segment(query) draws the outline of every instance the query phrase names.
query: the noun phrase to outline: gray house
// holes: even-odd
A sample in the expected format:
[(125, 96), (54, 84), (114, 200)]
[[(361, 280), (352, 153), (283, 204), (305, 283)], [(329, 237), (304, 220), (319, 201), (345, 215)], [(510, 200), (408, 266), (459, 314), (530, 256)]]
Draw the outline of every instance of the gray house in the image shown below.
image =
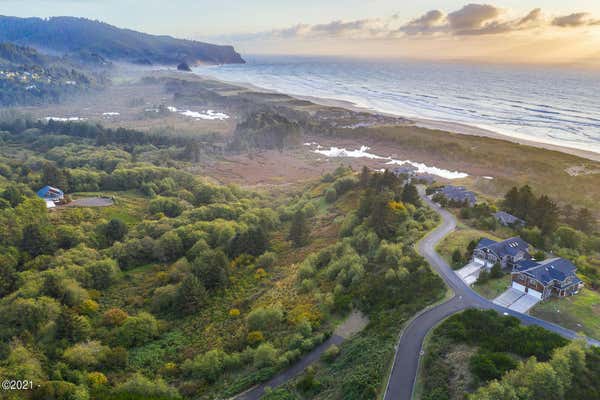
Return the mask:
[(463, 204), (467, 204), (472, 207), (476, 202), (476, 196), (474, 192), (468, 191), (465, 187), (459, 186), (445, 185), (439, 192), (450, 202), (458, 203)]
[(513, 215), (503, 211), (499, 211), (493, 214), (495, 218), (501, 225), (509, 227), (523, 226), (525, 225), (525, 221)]
[(473, 262), (480, 264), (489, 269), (495, 264), (499, 263), (503, 269), (508, 268), (512, 269), (520, 260), (529, 260), (532, 258), (528, 251), (529, 245), (519, 237), (513, 237), (501, 242), (497, 242), (486, 238), (481, 239), (474, 250), (473, 255)]
[(513, 288), (542, 300), (552, 297), (564, 297), (576, 294), (583, 288), (584, 284), (576, 275), (577, 268), (568, 260), (561, 258), (555, 258), (540, 262), (536, 262), (532, 260), (522, 260), (516, 263), (511, 274)]

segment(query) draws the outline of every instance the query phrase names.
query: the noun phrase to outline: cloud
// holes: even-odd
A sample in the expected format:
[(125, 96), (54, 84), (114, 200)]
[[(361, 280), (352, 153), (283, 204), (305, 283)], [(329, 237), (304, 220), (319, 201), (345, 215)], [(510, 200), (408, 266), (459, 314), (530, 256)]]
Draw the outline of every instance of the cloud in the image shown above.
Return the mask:
[(468, 31), (482, 29), (486, 23), (495, 23), (492, 21), (501, 15), (502, 11), (494, 6), (485, 4), (468, 4), (459, 10), (449, 13), (447, 17), (449, 27), (455, 32)]
[(579, 12), (557, 17), (552, 20), (552, 25), (564, 28), (572, 27), (576, 27), (596, 25), (600, 25), (600, 20), (593, 19), (589, 13), (583, 12)]
[(235, 35), (230, 39), (237, 40), (245, 40), (279, 38), (336, 38), (359, 39), (392, 39), (407, 36), (456, 36), (497, 35), (530, 30), (571, 29), (587, 26), (600, 25), (600, 20), (594, 18), (588, 13), (581, 12), (552, 18), (545, 17), (541, 9), (536, 8), (521, 16), (511, 16), (507, 10), (488, 4), (480, 4), (470, 3), (457, 10), (447, 13), (437, 9), (429, 11), (407, 22), (402, 22), (398, 13), (386, 18), (361, 19), (350, 21), (335, 20), (328, 23), (311, 25), (307, 24), (300, 24), (287, 28), (250, 34)]
[(403, 32), (408, 34), (425, 33), (432, 33), (440, 30), (439, 29), (446, 20), (446, 16), (442, 11), (438, 10), (432, 10), (418, 18), (414, 19), (396, 31)]

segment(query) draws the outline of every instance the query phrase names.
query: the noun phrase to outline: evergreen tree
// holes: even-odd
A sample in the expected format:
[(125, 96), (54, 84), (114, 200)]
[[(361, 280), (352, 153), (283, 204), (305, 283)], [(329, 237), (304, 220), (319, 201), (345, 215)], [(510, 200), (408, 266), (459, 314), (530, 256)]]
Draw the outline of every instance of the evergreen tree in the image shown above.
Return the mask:
[(535, 205), (530, 215), (532, 222), (540, 228), (543, 234), (548, 234), (554, 232), (556, 229), (558, 224), (559, 210), (557, 205), (546, 195), (543, 195), (535, 201)]
[(574, 227), (579, 230), (588, 234), (592, 233), (595, 228), (595, 219), (593, 215), (588, 208), (582, 208), (577, 211), (574, 222)]
[(528, 184), (519, 189), (518, 197), (518, 201), (515, 208), (515, 215), (526, 220), (526, 221), (530, 223), (535, 224), (535, 220), (531, 220), (533, 216), (531, 214), (536, 205), (536, 200), (531, 188)]
[(114, 243), (114, 242), (122, 240), (128, 232), (128, 228), (126, 224), (121, 220), (117, 218), (113, 218), (106, 224), (105, 229), (105, 236), (110, 245)]
[(294, 215), (292, 221), (288, 237), (288, 239), (292, 241), (294, 247), (301, 247), (307, 244), (309, 239), (310, 233), (310, 228), (306, 217), (304, 213), (299, 209)]
[(44, 185), (48, 185), (56, 187), (64, 191), (68, 191), (68, 175), (65, 171), (60, 169), (50, 162), (45, 162), (42, 168), (42, 182)]
[(509, 213), (511, 213), (515, 214), (517, 211), (518, 206), (519, 202), (519, 191), (517, 187), (512, 187), (505, 195), (503, 204), (506, 209), (507, 209)]
[(418, 192), (416, 186), (410, 183), (409, 183), (404, 186), (402, 193), (402, 200), (403, 202), (412, 204), (416, 206), (420, 206), (420, 200)]
[(363, 166), (360, 176), (359, 181), (360, 187), (364, 188), (368, 187), (369, 184), (370, 174), (369, 170), (367, 166)]

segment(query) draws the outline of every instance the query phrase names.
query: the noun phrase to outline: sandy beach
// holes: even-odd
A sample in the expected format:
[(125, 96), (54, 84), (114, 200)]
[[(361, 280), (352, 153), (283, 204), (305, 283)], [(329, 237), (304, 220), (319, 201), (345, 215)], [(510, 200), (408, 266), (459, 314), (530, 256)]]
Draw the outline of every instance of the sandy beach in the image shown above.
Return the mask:
[[(429, 129), (461, 134), (474, 136), (478, 136), (509, 141), (514, 143), (557, 151), (600, 162), (600, 153), (580, 149), (556, 144), (532, 140), (501, 133), (471, 125), (448, 121), (443, 121), (418, 118), (407, 118), (416, 126)], [(307, 96), (300, 96), (290, 95), (290, 97), (313, 102), (320, 105), (344, 108), (360, 112), (365, 112), (396, 117), (404, 117), (400, 115), (385, 113), (362, 107), (347, 101)], [(267, 92), (273, 92), (258, 88), (253, 87), (254, 90), (261, 90)]]
[(263, 93), (275, 93), (288, 96), (295, 99), (309, 101), (316, 104), (326, 106), (343, 108), (355, 111), (406, 119), (416, 126), (428, 129), (467, 135), (485, 137), (496, 139), (509, 141), (514, 143), (546, 149), (576, 156), (594, 161), (600, 162), (600, 153), (567, 146), (546, 141), (540, 141), (522, 137), (516, 134), (501, 133), (493, 130), (458, 122), (408, 117), (402, 115), (383, 112), (369, 108), (363, 107), (352, 102), (343, 100), (322, 97), (294, 95), (287, 93), (275, 90), (266, 89), (252, 84), (228, 81), (216, 78), (202, 74), (201, 69), (194, 69), (194, 73), (204, 79), (223, 82), (224, 83)]

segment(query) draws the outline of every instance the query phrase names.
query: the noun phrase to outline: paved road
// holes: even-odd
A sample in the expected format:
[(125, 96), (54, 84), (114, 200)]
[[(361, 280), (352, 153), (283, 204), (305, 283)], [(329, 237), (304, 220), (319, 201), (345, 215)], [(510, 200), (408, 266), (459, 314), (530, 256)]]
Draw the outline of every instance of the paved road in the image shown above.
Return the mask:
[(305, 370), (310, 365), (319, 359), (322, 353), (326, 351), (331, 345), (340, 345), (345, 339), (342, 337), (334, 334), (330, 338), (314, 349), (295, 364), (286, 370), (277, 375), (270, 380), (262, 384), (258, 385), (235, 397), (236, 400), (258, 400), (263, 396), (267, 387), (275, 388), (285, 383)]
[[(455, 296), (446, 302), (428, 309), (416, 316), (405, 329), (398, 344), (392, 369), (384, 396), (384, 400), (411, 400), (424, 338), (431, 329), (450, 315), (468, 308), (492, 309), (502, 314), (511, 315), (518, 318), (524, 325), (537, 325), (571, 339), (578, 337), (575, 332), (531, 316), (514, 311), (496, 304), (481, 296), (466, 285), (435, 250), (437, 243), (456, 228), (456, 218), (449, 212), (441, 208), (428, 199), (421, 189), (420, 193), (423, 200), (442, 217), (442, 224), (432, 232), (419, 243), (418, 251), (440, 275), (448, 286), (453, 290)], [(588, 339), (588, 343), (600, 346), (600, 342), (593, 339)]]

